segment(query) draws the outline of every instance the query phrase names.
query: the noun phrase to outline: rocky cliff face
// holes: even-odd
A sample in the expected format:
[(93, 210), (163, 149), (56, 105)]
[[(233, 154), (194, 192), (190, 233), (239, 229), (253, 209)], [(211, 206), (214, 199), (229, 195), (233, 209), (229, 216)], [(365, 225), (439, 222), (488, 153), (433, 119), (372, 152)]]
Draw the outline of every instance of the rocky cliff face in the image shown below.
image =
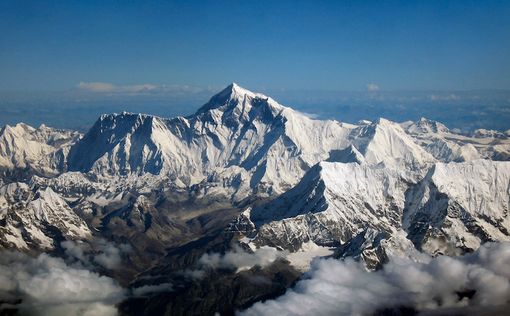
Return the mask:
[(460, 252), (476, 250), (482, 243), (489, 241), (499, 241), (510, 240), (510, 220), (508, 216), (510, 197), (510, 162), (499, 162), (484, 160), (477, 160), (466, 163), (438, 163), (433, 166), (425, 177), (407, 193), (406, 206), (403, 219), (403, 226), (409, 233), (408, 237), (419, 249), (432, 254), (439, 253), (453, 255)]

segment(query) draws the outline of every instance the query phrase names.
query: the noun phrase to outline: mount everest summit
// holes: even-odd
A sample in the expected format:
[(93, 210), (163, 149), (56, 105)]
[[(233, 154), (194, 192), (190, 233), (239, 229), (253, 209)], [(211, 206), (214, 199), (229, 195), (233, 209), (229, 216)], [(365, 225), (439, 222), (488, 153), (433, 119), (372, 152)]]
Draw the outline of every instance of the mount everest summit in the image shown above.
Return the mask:
[[(170, 119), (135, 113), (105, 114), (84, 134), (42, 126), (34, 128), (24, 124), (3, 127), (0, 132), (0, 248), (33, 253), (51, 251), (58, 255), (64, 254), (63, 242), (93, 245), (98, 237), (118, 245), (129, 245), (123, 268), (109, 273), (128, 286), (155, 286), (149, 281), (156, 276), (172, 283), (183, 282), (185, 273), (199, 271), (210, 253), (245, 252), (256, 257), (260, 253), (278, 252), (273, 264), (261, 273), (274, 277), (278, 269), (287, 271), (277, 288), (267, 287), (260, 294), (250, 294), (239, 306), (282, 292), (315, 257), (355, 258), (371, 269), (378, 269), (393, 256), (418, 259), (422, 254), (455, 256), (475, 251), (487, 241), (510, 241), (510, 136), (494, 131), (479, 130), (470, 135), (455, 133), (439, 122), (426, 120), (398, 123), (383, 119), (352, 124), (331, 120), (315, 120), (268, 97), (231, 84), (190, 116)], [(144, 299), (144, 306), (167, 308), (156, 295)], [(181, 285), (191, 294), (199, 290), (189, 285)], [(240, 282), (224, 274), (225, 282)], [(218, 256), (215, 267), (227, 259)], [(125, 313), (129, 314), (133, 307), (127, 302)], [(196, 311), (210, 312), (195, 306)]]

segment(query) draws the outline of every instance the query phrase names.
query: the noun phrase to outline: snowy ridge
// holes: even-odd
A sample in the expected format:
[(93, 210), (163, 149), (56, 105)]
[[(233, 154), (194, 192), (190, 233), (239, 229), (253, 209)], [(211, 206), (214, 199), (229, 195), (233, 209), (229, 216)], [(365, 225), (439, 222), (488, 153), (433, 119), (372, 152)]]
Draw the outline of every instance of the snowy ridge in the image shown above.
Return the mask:
[(12, 126), (6, 125), (0, 131), (0, 168), (9, 169), (31, 169), (38, 173), (49, 175), (53, 175), (65, 170), (66, 156), (70, 146), (78, 139), (80, 133), (69, 131), (53, 129), (42, 125), (37, 129), (22, 123)]
[(269, 243), (286, 249), (295, 250), (299, 249), (302, 243), (306, 243), (310, 240), (320, 245), (343, 244), (368, 227), (383, 231), (392, 232), (399, 225), (404, 204), (404, 194), (406, 186), (403, 180), (393, 170), (382, 168), (373, 168), (367, 165), (322, 162), (309, 171), (298, 185), (278, 198), (262, 207), (253, 209), (251, 213), (251, 219), (259, 228), (255, 243)]
[(366, 165), (322, 162), (310, 170), (298, 185), (273, 201), (249, 211), (249, 219), (244, 219), (245, 226), (255, 225), (256, 231), (249, 231), (250, 242), (259, 245), (269, 245), (298, 252), (302, 245), (310, 241), (322, 246), (340, 245), (339, 255), (357, 257), (373, 267), (386, 260), (389, 254), (400, 254), (404, 256), (416, 256), (416, 249), (433, 255), (442, 254), (452, 255), (475, 250), (484, 242), (510, 240), (510, 220), (508, 216), (510, 205), (510, 162), (499, 162), (487, 160), (477, 160), (463, 163), (435, 163), (424, 178), (417, 183), (409, 182), (392, 169)]
[(72, 240), (89, 238), (91, 233), (87, 225), (68, 205), (63, 199), (50, 188), (45, 189), (34, 192), (25, 183), (11, 183), (0, 188), (0, 220), (2, 224), (0, 228), (0, 247), (13, 248), (28, 250), (33, 249), (52, 249), (58, 246), (56, 242), (67, 239)]
[(440, 123), (422, 118), (416, 122), (404, 122), (401, 125), (405, 130), (414, 140), (419, 145), (434, 156), (438, 161), (445, 162), (458, 162), (475, 160), (481, 158), (495, 160), (510, 160), (510, 138), (506, 134), (494, 131), (480, 130), (475, 131), (472, 135), (462, 135), (449, 130), (447, 127)]
[(453, 254), (460, 251), (469, 251), (476, 250), (483, 242), (500, 240), (510, 240), (510, 219), (508, 215), (510, 207), (510, 162), (499, 162), (484, 160), (478, 160), (465, 163), (438, 163), (429, 172), (425, 178), (408, 193), (408, 200), (403, 223), (405, 228), (409, 233), (409, 237), (418, 248), (432, 254), (440, 253)]

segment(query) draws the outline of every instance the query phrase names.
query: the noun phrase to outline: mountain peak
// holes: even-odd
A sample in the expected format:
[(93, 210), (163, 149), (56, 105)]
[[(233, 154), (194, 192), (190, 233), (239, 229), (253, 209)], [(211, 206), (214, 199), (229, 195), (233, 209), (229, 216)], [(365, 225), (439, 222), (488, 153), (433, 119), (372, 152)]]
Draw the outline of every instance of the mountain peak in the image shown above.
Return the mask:
[(434, 133), (448, 132), (449, 131), (447, 127), (441, 123), (422, 117), (418, 120), (418, 121), (414, 122), (410, 125), (407, 127), (407, 131), (411, 133), (417, 134)]
[(261, 94), (253, 92), (240, 86), (237, 83), (233, 82), (217, 94), (212, 97), (211, 100), (216, 99), (242, 99), (247, 96), (252, 98), (259, 97), (263, 97), (267, 98), (267, 97)]
[(13, 126), (7, 125), (4, 126), (1, 131), (1, 134), (8, 134), (21, 135), (35, 131), (36, 129), (24, 123), (20, 122)]
[(224, 89), (215, 95), (204, 105), (198, 110), (196, 114), (200, 114), (215, 109), (219, 109), (224, 111), (249, 102), (252, 105), (265, 104), (269, 104), (273, 107), (284, 108), (269, 97), (261, 93), (256, 93), (244, 88), (233, 82)]
[(234, 82), (233, 82), (222, 91), (230, 92), (230, 95), (234, 94), (238, 96), (243, 96), (247, 95), (251, 97), (260, 96), (267, 97), (261, 94), (257, 93), (255, 93), (249, 90), (242, 87), (236, 83)]

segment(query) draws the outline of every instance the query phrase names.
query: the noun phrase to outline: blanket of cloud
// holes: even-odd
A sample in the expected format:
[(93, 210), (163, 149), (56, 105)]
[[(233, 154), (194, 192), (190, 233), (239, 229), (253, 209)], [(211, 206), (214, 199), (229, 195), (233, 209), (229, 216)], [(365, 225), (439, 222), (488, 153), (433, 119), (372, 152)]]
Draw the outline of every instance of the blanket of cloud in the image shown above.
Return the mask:
[(121, 301), (126, 295), (126, 291), (117, 284), (113, 279), (88, 270), (80, 265), (69, 265), (63, 259), (52, 257), (46, 254), (42, 254), (35, 258), (27, 255), (15, 252), (1, 252), (0, 258), (0, 314), (9, 310), (16, 309), (23, 315), (107, 315), (117, 315), (115, 304)]
[(369, 315), (393, 308), (410, 308), (427, 315), (454, 313), (458, 315), (478, 314), (481, 306), (489, 306), (493, 315), (503, 312), (510, 306), (510, 243), (489, 243), (481, 247), (474, 253), (458, 257), (441, 256), (421, 262), (416, 262), (394, 258), (380, 270), (369, 273), (360, 263), (349, 260), (321, 259), (314, 262), (308, 274), (284, 295), (276, 299), (257, 303), (239, 314), (244, 316), (267, 315)]

